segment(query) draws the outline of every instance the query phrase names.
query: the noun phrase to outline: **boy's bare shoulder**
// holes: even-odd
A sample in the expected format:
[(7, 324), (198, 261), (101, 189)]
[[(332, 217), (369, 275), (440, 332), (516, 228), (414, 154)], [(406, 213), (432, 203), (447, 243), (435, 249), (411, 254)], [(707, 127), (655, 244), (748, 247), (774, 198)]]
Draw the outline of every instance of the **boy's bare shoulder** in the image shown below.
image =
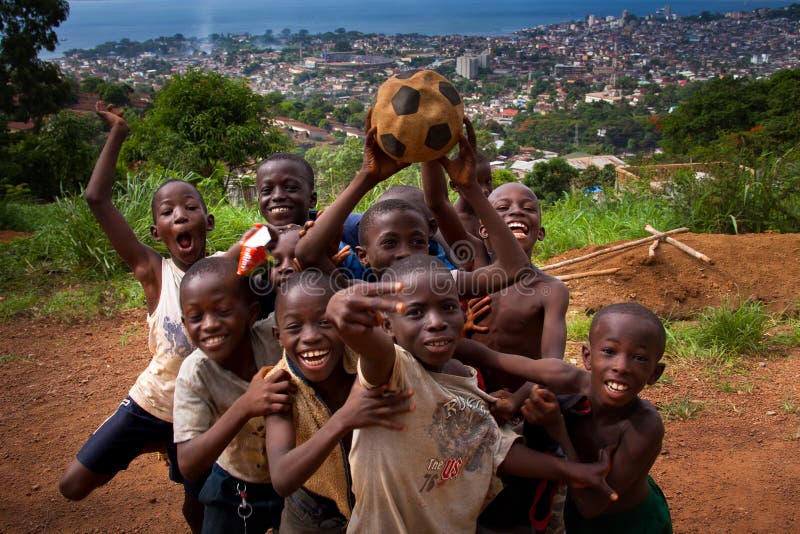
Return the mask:
[(647, 400), (639, 398), (637, 407), (630, 415), (628, 419), (632, 428), (633, 428), (640, 434), (644, 435), (660, 442), (664, 435), (664, 426), (663, 421), (656, 407)]
[(542, 271), (537, 268), (533, 267), (529, 276), (524, 277), (515, 285), (520, 292), (530, 291), (531, 295), (539, 297), (540, 300), (545, 301), (567, 302), (569, 298), (569, 290), (565, 283), (557, 278)]

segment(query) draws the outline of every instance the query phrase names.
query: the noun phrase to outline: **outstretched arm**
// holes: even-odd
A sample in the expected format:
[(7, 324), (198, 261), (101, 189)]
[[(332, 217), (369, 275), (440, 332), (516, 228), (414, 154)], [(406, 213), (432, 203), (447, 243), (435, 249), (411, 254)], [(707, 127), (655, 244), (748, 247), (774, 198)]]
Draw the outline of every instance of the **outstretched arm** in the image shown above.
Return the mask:
[(557, 393), (572, 393), (582, 391), (588, 386), (589, 374), (577, 367), (557, 359), (549, 358), (534, 360), (523, 356), (500, 353), (472, 340), (460, 339), (456, 349), (455, 357), (464, 363), (481, 367), (487, 367), (515, 375), (530, 381), (542, 384)]
[(409, 411), (414, 408), (408, 401), (412, 394), (410, 390), (386, 396), (386, 387), (367, 390), (355, 380), (348, 398), (343, 406), (332, 415), (330, 419), (303, 444), (296, 446), (296, 436), (291, 413), (271, 415), (267, 417), (266, 443), (271, 482), (279, 495), (286, 496), (297, 490), (313, 475), (343, 438), (354, 429), (372, 426), (381, 426), (396, 430), (404, 430), (404, 425), (394, 420), (395, 415)]
[(93, 170), (85, 191), (85, 196), (90, 209), (114, 248), (125, 263), (129, 266), (144, 289), (149, 311), (154, 310), (159, 298), (160, 289), (161, 257), (155, 250), (140, 242), (124, 217), (114, 205), (112, 201), (112, 191), (117, 160), (123, 143), (129, 132), (129, 127), (122, 117), (123, 111), (115, 109), (112, 105), (106, 106), (101, 100), (96, 105), (96, 113), (110, 129), (109, 135)]
[(249, 419), (274, 413), (282, 413), (291, 409), (291, 384), (288, 373), (284, 371), (271, 374), (267, 379), (263, 378), (268, 368), (262, 368), (253, 378), (246, 392), (234, 402), (228, 410), (205, 432), (189, 440), (177, 444), (178, 461), (181, 474), (190, 480), (196, 480), (208, 470)]
[(468, 298), (482, 296), (499, 290), (513, 283), (525, 273), (531, 273), (530, 260), (517, 242), (516, 238), (484, 195), (477, 181), (475, 171), (475, 152), (463, 134), (459, 141), (459, 155), (453, 160), (444, 157), (439, 160), (447, 171), (453, 184), (457, 188), (460, 195), (470, 204), (476, 215), (483, 223), (490, 237), (495, 254), (495, 262), (470, 272), (460, 271), (458, 283), (460, 296)]
[(586, 487), (599, 494), (604, 495), (605, 500), (609, 502), (618, 500), (618, 494), (606, 480), (610, 467), (609, 453), (606, 449), (602, 450), (597, 463), (576, 463), (564, 461), (550, 455), (529, 449), (524, 444), (517, 442), (510, 449), (505, 459), (498, 467), (498, 475), (509, 475), (530, 478), (566, 481), (574, 487)]
[(403, 304), (391, 295), (403, 289), (400, 282), (381, 282), (379, 283), (357, 283), (350, 287), (336, 293), (330, 300), (327, 307), (327, 317), (336, 327), (343, 341), (360, 356), (359, 365), (364, 378), (370, 385), (379, 386), (387, 384), (391, 376), (395, 360), (394, 342), (390, 336), (381, 326), (383, 321), (381, 313), (401, 313), (405, 310)]
[(316, 221), (307, 229), (307, 233), (298, 242), (295, 252), (295, 256), (303, 267), (317, 266), (324, 260), (329, 243), (337, 239), (348, 216), (367, 192), (379, 183), (408, 165), (400, 163), (386, 155), (379, 147), (376, 140), (376, 128), (370, 127), (371, 119), (371, 109), (367, 115), (367, 134), (364, 147), (362, 167), (354, 178), (332, 204), (319, 214)]

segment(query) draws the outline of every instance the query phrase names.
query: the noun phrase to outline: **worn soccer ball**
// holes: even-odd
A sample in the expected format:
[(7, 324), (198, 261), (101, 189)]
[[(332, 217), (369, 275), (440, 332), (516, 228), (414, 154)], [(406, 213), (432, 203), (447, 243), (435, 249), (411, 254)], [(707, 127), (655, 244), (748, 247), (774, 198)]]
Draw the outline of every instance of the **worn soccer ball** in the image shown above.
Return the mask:
[(372, 115), (372, 125), (377, 128), (377, 141), (383, 151), (396, 160), (408, 163), (434, 160), (444, 155), (457, 144), (463, 125), (464, 105), (456, 89), (446, 78), (431, 70), (403, 72), (390, 78), (379, 87)]

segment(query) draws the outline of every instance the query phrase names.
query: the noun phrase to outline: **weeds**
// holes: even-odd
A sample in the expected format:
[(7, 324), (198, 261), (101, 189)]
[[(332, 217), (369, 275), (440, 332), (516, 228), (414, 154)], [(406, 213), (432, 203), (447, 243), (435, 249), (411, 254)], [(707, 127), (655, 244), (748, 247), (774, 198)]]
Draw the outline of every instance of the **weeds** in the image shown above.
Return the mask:
[(789, 414), (793, 414), (797, 413), (800, 409), (794, 401), (794, 400), (790, 398), (785, 398), (781, 403), (781, 408), (784, 413)]
[(657, 407), (663, 418), (667, 420), (687, 420), (694, 416), (699, 411), (703, 408), (703, 403), (691, 399), (685, 396), (682, 396), (671, 402), (659, 404)]
[(590, 326), (593, 317), (582, 314), (575, 314), (568, 318), (567, 323), (567, 340), (584, 343), (588, 340)]
[(764, 308), (763, 302), (740, 299), (736, 303), (726, 300), (721, 307), (706, 309), (699, 318), (700, 327), (697, 333), (699, 342), (706, 345), (711, 345), (728, 354), (759, 354), (766, 351), (765, 334), (771, 318)]
[(4, 354), (0, 356), (0, 364), (4, 364), (13, 362), (18, 361), (26, 362), (26, 363), (31, 361), (29, 357), (17, 354)]

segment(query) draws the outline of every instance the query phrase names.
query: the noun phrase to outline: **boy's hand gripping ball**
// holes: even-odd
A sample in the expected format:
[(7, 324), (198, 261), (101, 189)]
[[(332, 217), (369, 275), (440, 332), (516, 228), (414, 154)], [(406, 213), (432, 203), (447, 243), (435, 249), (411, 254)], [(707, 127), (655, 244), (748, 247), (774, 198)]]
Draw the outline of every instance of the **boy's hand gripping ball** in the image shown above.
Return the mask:
[(457, 144), (463, 125), (464, 105), (454, 86), (440, 74), (430, 70), (403, 72), (390, 78), (382, 84), (377, 93), (375, 105), (372, 112), (372, 125), (377, 128), (377, 142), (385, 153), (398, 161), (409, 163), (435, 160), (444, 155)]

